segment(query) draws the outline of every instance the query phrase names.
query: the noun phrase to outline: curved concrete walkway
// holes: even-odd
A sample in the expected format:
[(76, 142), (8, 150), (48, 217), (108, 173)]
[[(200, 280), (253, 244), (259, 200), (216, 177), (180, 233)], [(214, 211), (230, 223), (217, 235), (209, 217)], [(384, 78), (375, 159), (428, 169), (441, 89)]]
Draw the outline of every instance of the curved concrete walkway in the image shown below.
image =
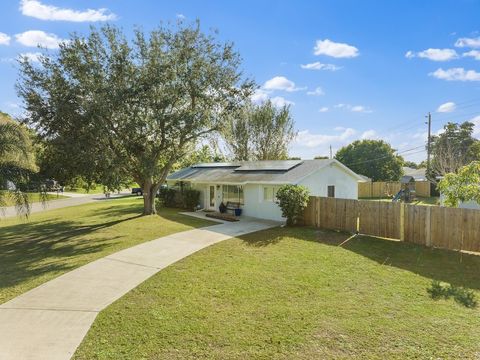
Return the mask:
[(83, 266), (39, 286), (5, 303), (0, 306), (0, 360), (65, 360), (70, 359), (100, 311), (138, 285), (165, 267), (205, 247), (230, 238), (277, 226), (276, 222), (245, 218), (238, 222), (220, 224), (173, 234), (123, 250)]

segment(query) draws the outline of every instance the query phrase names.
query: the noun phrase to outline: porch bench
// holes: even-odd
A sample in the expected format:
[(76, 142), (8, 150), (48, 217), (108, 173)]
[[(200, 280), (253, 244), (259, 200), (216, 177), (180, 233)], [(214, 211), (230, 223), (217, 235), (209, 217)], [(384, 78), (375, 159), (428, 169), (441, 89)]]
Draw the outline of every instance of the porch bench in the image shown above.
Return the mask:
[(226, 204), (226, 211), (232, 211), (233, 214), (235, 214), (235, 209), (240, 209), (240, 203), (238, 202), (234, 202), (228, 201)]

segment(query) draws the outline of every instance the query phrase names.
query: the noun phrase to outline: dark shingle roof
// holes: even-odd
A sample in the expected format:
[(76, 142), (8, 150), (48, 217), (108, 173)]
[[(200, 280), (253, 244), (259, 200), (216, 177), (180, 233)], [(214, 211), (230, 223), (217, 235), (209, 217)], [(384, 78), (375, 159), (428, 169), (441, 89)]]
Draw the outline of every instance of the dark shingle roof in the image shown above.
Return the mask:
[(242, 184), (249, 183), (297, 183), (307, 176), (328, 165), (332, 164), (336, 164), (345, 169), (359, 180), (361, 180), (360, 176), (350, 170), (336, 160), (330, 159), (323, 159), (321, 160), (313, 160), (293, 161), (289, 160), (244, 162), (224, 163), (200, 164), (187, 168), (182, 169), (168, 176), (166, 180), (173, 181), (188, 181), (214, 183), (238, 183)]

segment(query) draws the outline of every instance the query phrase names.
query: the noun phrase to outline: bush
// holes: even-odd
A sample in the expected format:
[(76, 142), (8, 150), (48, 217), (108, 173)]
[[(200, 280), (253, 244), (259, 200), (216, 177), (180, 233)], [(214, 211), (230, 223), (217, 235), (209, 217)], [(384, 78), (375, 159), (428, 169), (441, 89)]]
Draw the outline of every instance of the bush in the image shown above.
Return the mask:
[(303, 212), (306, 207), (308, 203), (309, 197), (309, 192), (307, 188), (303, 186), (295, 185), (282, 185), (278, 190), (276, 194), (277, 203), (280, 207), (282, 211), (282, 216), (287, 218), (287, 225), (290, 226), (297, 224), (303, 217)]
[(433, 299), (437, 299), (441, 298), (448, 299), (451, 297), (453, 297), (455, 301), (468, 308), (475, 308), (478, 304), (477, 299), (476, 301), (475, 293), (471, 290), (442, 283), (438, 281), (434, 280), (431, 285), (427, 290), (427, 291)]
[(191, 210), (195, 210), (195, 209), (199, 203), (200, 195), (200, 191), (193, 189), (185, 189), (183, 193), (183, 204), (186, 209)]
[(176, 202), (176, 198), (177, 190), (172, 188), (161, 187), (159, 193), (160, 204), (166, 207), (175, 207), (177, 206)]

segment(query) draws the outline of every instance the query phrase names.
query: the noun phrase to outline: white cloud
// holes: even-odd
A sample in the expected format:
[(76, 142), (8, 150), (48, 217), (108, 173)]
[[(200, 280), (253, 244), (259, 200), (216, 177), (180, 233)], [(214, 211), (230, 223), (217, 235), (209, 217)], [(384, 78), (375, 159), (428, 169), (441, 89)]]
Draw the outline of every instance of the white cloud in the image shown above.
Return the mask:
[(287, 106), (291, 106), (295, 105), (295, 103), (284, 98), (279, 96), (277, 96), (270, 99), (270, 100), (274, 106), (279, 107)]
[(367, 107), (362, 105), (353, 105), (341, 103), (334, 105), (334, 108), (342, 109), (346, 109), (353, 112), (368, 113), (372, 113), (373, 111)]
[(327, 107), (321, 107), (319, 110), (319, 112), (323, 113), (324, 112), (328, 112), (329, 110), (329, 108)]
[(451, 49), (436, 49), (430, 48), (425, 50), (418, 53), (417, 56), (421, 58), (426, 58), (433, 61), (447, 61), (458, 58), (458, 55), (455, 50)]
[(325, 93), (321, 87), (317, 87), (316, 89), (312, 91), (308, 91), (307, 94), (308, 95), (314, 96), (318, 96), (325, 95)]
[(117, 15), (109, 12), (109, 10), (105, 8), (95, 9), (89, 9), (81, 11), (65, 8), (60, 8), (55, 6), (42, 4), (39, 0), (22, 0), (20, 4), (20, 10), (23, 15), (33, 17), (42, 20), (60, 21), (83, 22), (91, 22), (115, 20)]
[(312, 133), (308, 130), (303, 130), (298, 132), (295, 142), (299, 145), (309, 148), (313, 148), (318, 147), (323, 145), (340, 144), (347, 142), (356, 134), (355, 130), (351, 128), (343, 128), (335, 130), (341, 133), (332, 135), (322, 134), (316, 134)]
[(271, 79), (266, 81), (262, 87), (266, 90), (281, 90), (285, 91), (290, 92), (301, 90), (302, 89), (296, 87), (294, 82), (290, 80), (283, 76), (276, 76)]
[(480, 81), (480, 73), (473, 70), (466, 70), (463, 68), (452, 68), (445, 70), (440, 68), (433, 72), (429, 74), (429, 75), (439, 79), (450, 81)]
[(302, 69), (313, 70), (318, 70), (335, 71), (340, 70), (342, 67), (332, 64), (326, 64), (319, 62), (313, 62), (315, 63), (303, 64), (301, 66)]
[(9, 45), (10, 43), (11, 37), (8, 35), (4, 33), (0, 32), (0, 45)]
[(36, 30), (30, 30), (25, 32), (15, 35), (17, 41), (21, 44), (25, 46), (32, 47), (36, 47), (39, 45), (43, 47), (51, 49), (55, 49), (59, 47), (59, 43), (66, 41), (60, 38), (56, 35), (51, 33), (45, 33), (44, 31)]
[(480, 60), (480, 51), (478, 50), (473, 50), (463, 53), (463, 56), (466, 57), (472, 57), (476, 60)]
[(350, 110), (353, 112), (370, 113), (373, 111), (364, 106), (360, 105), (355, 105), (357, 106), (352, 106)]
[(251, 99), (254, 103), (258, 104), (268, 100), (269, 97), (267, 92), (261, 89), (257, 89), (251, 97)]
[(478, 115), (476, 116), (470, 120), (469, 121), (473, 123), (475, 125), (474, 128), (473, 135), (477, 137), (479, 137), (480, 135), (480, 115)]
[(478, 38), (460, 38), (455, 42), (455, 46), (463, 48), (464, 47), (476, 48), (480, 48), (480, 37), (476, 37)]
[(314, 55), (325, 55), (337, 58), (349, 58), (358, 57), (359, 53), (358, 49), (354, 46), (344, 43), (337, 43), (327, 39), (323, 40), (317, 40), (314, 49)]
[(416, 53), (412, 51), (408, 51), (405, 55), (405, 57), (410, 59), (415, 57), (424, 58), (434, 61), (447, 61), (452, 60), (458, 58), (458, 55), (455, 50), (451, 49), (436, 49), (430, 48)]
[(365, 131), (361, 134), (360, 138), (363, 140), (367, 139), (374, 140), (379, 138), (376, 131), (372, 129)]
[(287, 106), (289, 105), (293, 106), (294, 102), (285, 99), (285, 98), (278, 96), (270, 98), (269, 94), (270, 93), (266, 91), (261, 89), (257, 89), (251, 97), (252, 102), (256, 104), (261, 104), (265, 102), (266, 101), (270, 100), (274, 106), (279, 107)]
[(447, 102), (442, 104), (435, 110), (440, 113), (447, 113), (455, 111), (456, 105), (454, 102)]
[(180, 13), (176, 14), (176, 17), (181, 20), (187, 19), (185, 18), (187, 17), (183, 14)]
[(38, 63), (40, 60), (41, 55), (42, 57), (42, 53), (38, 52), (26, 52), (28, 53), (23, 53), (19, 54), (19, 58), (25, 57), (26, 58), (31, 62), (36, 63)]

